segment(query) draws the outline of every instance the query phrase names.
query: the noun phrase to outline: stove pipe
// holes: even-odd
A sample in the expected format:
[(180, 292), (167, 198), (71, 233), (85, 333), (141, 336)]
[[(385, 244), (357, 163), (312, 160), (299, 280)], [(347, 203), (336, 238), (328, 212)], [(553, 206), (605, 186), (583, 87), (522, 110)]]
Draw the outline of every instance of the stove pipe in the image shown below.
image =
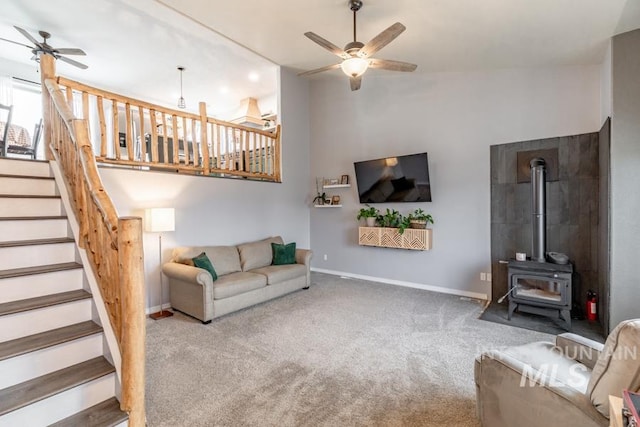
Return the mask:
[(530, 161), (531, 175), (532, 203), (532, 261), (545, 262), (546, 242), (546, 164), (543, 158), (535, 158)]

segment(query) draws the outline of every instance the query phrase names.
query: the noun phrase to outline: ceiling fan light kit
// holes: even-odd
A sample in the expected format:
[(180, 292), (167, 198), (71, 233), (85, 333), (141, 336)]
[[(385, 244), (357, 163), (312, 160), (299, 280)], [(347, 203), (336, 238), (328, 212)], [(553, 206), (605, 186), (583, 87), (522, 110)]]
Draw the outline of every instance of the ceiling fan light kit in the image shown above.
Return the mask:
[(363, 58), (355, 57), (351, 57), (353, 58), (345, 59), (340, 65), (341, 69), (347, 76), (352, 77), (358, 77), (362, 75), (366, 71), (369, 66), (369, 61)]
[(407, 28), (399, 22), (392, 25), (365, 44), (356, 40), (356, 14), (364, 4), (361, 0), (350, 0), (349, 7), (353, 14), (353, 41), (347, 44), (343, 50), (332, 43), (312, 32), (305, 33), (306, 37), (342, 59), (342, 63), (326, 66), (321, 68), (299, 73), (300, 77), (340, 68), (350, 79), (350, 86), (352, 91), (358, 90), (361, 85), (361, 78), (368, 68), (374, 68), (394, 71), (411, 72), (416, 69), (417, 65), (405, 62), (371, 58), (369, 57), (391, 42)]

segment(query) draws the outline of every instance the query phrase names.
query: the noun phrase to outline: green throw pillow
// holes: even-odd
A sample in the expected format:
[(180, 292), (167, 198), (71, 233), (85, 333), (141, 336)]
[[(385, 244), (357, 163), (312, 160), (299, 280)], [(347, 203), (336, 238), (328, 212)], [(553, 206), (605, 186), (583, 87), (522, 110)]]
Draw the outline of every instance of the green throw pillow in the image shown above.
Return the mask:
[(296, 248), (296, 242), (286, 244), (281, 244), (271, 243), (273, 255), (273, 260), (272, 265), (279, 265), (296, 264), (295, 256)]
[(204, 251), (200, 254), (192, 259), (195, 267), (201, 268), (207, 270), (211, 275), (213, 281), (216, 281), (218, 277), (213, 265), (208, 257)]

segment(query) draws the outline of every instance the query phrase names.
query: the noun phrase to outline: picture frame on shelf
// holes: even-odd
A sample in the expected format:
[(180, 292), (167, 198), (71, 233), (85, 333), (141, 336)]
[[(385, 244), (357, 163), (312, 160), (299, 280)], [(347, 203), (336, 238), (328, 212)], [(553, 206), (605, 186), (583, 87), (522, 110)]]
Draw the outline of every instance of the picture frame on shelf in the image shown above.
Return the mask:
[(342, 175), (340, 180), (340, 184), (344, 185), (348, 185), (349, 183), (349, 175)]
[(338, 195), (333, 195), (331, 201), (331, 205), (339, 205), (340, 203), (340, 196)]

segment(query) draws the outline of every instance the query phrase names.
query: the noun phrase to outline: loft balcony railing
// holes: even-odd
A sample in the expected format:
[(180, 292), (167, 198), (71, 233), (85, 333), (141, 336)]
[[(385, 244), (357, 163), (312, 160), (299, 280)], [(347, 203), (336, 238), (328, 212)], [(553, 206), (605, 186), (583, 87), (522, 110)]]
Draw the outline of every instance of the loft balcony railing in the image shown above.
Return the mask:
[(56, 81), (63, 91), (69, 106), (75, 116), (87, 121), (94, 154), (98, 163), (117, 165), (149, 170), (161, 170), (207, 176), (241, 177), (250, 179), (281, 182), (280, 141), (280, 125), (272, 132), (208, 117), (205, 103), (200, 102), (198, 114), (168, 108), (99, 89), (62, 77), (57, 77)]

